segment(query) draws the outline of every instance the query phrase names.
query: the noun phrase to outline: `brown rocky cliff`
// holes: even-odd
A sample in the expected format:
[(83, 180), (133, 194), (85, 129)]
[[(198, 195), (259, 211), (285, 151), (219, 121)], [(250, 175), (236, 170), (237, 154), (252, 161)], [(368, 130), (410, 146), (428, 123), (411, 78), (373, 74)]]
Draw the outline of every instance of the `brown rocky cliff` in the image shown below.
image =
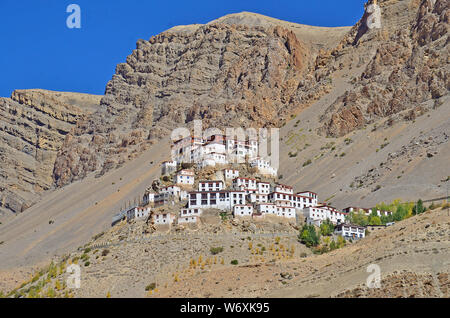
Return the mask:
[[(87, 120), (78, 122), (72, 140), (63, 145), (55, 166), (54, 178), (57, 185), (63, 185), (83, 177), (91, 171), (88, 164), (81, 164), (80, 155), (84, 153), (85, 161), (97, 162), (102, 173), (114, 168), (145, 150), (153, 141), (167, 135), (176, 127), (190, 125), (194, 119), (202, 119), (204, 127), (215, 127), (252, 126), (256, 127), (277, 126), (292, 113), (318, 98), (328, 84), (325, 78), (314, 76), (314, 48), (304, 44), (293, 31), (278, 25), (252, 26), (237, 24), (212, 23), (201, 26), (169, 30), (153, 37), (149, 41), (139, 40), (135, 49), (125, 62), (117, 66), (116, 73), (107, 85), (100, 109)], [(117, 138), (114, 142), (91, 146), (90, 141), (95, 136), (100, 136), (104, 139)]]
[[(438, 100), (450, 91), (450, 80), (448, 39), (450, 7), (449, 2), (445, 0), (429, 1), (431, 0), (411, 1), (379, 1), (382, 11), (382, 28), (370, 30), (364, 26), (367, 15), (354, 27), (347, 37), (331, 55), (353, 58), (365, 56), (370, 59), (360, 77), (354, 80), (353, 89), (334, 102), (322, 117), (323, 125), (321, 131), (329, 136), (342, 136), (354, 130), (387, 117), (393, 121), (411, 118), (410, 112), (423, 112), (423, 103), (430, 100)], [(339, 60), (328, 59), (328, 68)], [(374, 45), (378, 49), (372, 54)]]
[(37, 200), (42, 192), (53, 187), (53, 167), (59, 150), (66, 135), (70, 133), (77, 120), (91, 113), (99, 101), (99, 97), (88, 95), (72, 93), (61, 93), (42, 90), (15, 90), (10, 98), (0, 98), (0, 159), (2, 163), (0, 167), (0, 212), (8, 210), (16, 212), (21, 212)]

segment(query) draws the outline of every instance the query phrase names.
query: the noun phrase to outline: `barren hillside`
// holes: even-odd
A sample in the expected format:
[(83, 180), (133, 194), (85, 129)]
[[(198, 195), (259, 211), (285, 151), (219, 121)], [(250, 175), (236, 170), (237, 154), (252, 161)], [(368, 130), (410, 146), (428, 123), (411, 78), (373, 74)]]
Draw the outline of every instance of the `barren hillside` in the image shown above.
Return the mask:
[[(334, 297), (338, 296), (353, 297), (449, 297), (449, 289), (450, 285), (449, 274), (450, 265), (449, 261), (450, 219), (447, 212), (440, 210), (426, 213), (406, 220), (378, 232), (350, 246), (326, 254), (310, 256), (303, 258), (272, 263), (251, 262), (240, 266), (226, 266), (195, 274), (179, 282), (175, 282), (159, 291), (154, 297)], [(377, 264), (381, 270), (381, 289), (370, 289), (366, 287), (366, 280), (369, 275), (366, 270), (369, 264)]]
[(446, 194), (446, 184), (440, 181), (450, 176), (450, 151), (449, 142), (450, 120), (448, 36), (450, 5), (446, 0), (379, 1), (382, 11), (382, 29), (365, 29), (366, 13), (353, 28), (322, 28), (299, 25), (249, 13), (232, 14), (202, 25), (176, 27), (146, 40), (139, 40), (136, 49), (116, 69), (116, 73), (106, 86), (105, 95), (99, 96), (31, 90), (15, 91), (10, 98), (0, 98), (0, 260), (0, 271), (13, 285), (29, 275), (32, 268), (47, 262), (56, 254), (61, 255), (87, 243), (93, 235), (109, 229), (111, 218), (122, 206), (140, 196), (159, 174), (159, 163), (169, 157), (169, 135), (172, 128), (191, 125), (193, 119), (202, 119), (205, 127), (281, 127), (279, 181), (295, 186), (296, 191), (311, 190), (319, 193), (320, 199), (341, 208), (351, 205), (370, 206), (395, 199), (411, 200), (441, 197)]

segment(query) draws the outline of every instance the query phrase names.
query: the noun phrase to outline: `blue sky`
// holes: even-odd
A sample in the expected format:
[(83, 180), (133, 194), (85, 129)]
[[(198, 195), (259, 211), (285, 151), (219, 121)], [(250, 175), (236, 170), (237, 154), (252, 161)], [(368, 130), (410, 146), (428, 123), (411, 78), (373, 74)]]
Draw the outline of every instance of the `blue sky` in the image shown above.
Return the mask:
[[(324, 0), (269, 0), (232, 0), (186, 1), (106, 0), (0, 0), (0, 96), (10, 96), (13, 89), (39, 88), (62, 91), (69, 91), (96, 94), (103, 94), (106, 83), (113, 76), (117, 63), (122, 63), (134, 48), (137, 39), (147, 39), (173, 26), (182, 24), (205, 23), (224, 15), (244, 11), (254, 12), (280, 19), (305, 24), (323, 26), (346, 26), (355, 24), (363, 14), (363, 0), (338, 1)], [(65, 21), (69, 15), (66, 11), (67, 6), (74, 3), (81, 7), (81, 29), (68, 29)]]

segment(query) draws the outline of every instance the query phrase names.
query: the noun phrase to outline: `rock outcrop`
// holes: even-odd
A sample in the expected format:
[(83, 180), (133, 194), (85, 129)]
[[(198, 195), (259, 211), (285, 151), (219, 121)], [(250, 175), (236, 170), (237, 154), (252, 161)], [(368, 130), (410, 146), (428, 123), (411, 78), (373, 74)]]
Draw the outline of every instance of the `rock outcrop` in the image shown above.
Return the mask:
[[(328, 37), (321, 39), (319, 35), (328, 32), (342, 36), (349, 28), (318, 28), (302, 26), (302, 31), (286, 26), (285, 22), (249, 13), (243, 13), (222, 18), (208, 24), (174, 28), (153, 37), (148, 41), (139, 40), (135, 49), (125, 62), (118, 65), (114, 76), (108, 83), (98, 111), (85, 121), (78, 121), (74, 136), (69, 136), (59, 153), (54, 175), (58, 187), (83, 177), (92, 170), (94, 161), (98, 164), (101, 174), (117, 167), (140, 153), (161, 137), (169, 135), (173, 128), (190, 126), (194, 119), (202, 119), (203, 127), (269, 127), (278, 126), (287, 120), (291, 114), (299, 111), (320, 97), (329, 86), (329, 79), (316, 72), (315, 59), (319, 47), (327, 47)], [(92, 146), (92, 138), (109, 141)], [(306, 35), (312, 32), (317, 35), (316, 44)], [(306, 44), (300, 39), (304, 33)]]
[(449, 28), (450, 4), (447, 0), (399, 1), (378, 1), (382, 11), (382, 29), (370, 29), (366, 28), (367, 13), (331, 54), (332, 58), (328, 58), (328, 68), (339, 63), (360, 59), (370, 58), (360, 77), (353, 79), (353, 88), (335, 101), (322, 117), (323, 125), (321, 132), (329, 136), (339, 137), (383, 118), (390, 117), (391, 121), (415, 118), (415, 114), (423, 112), (423, 103), (430, 100), (438, 101), (450, 91), (450, 80), (448, 34)]
[(0, 209), (18, 212), (27, 208), (46, 190), (66, 185), (93, 173), (99, 176), (138, 156), (161, 138), (169, 135), (173, 128), (190, 126), (195, 119), (202, 119), (203, 127), (267, 127), (280, 126), (333, 89), (333, 78), (342, 78), (343, 70), (357, 68), (359, 76), (349, 79), (350, 88), (333, 102), (324, 113), (320, 114), (321, 126), (318, 132), (331, 137), (338, 137), (389, 117), (388, 124), (398, 120), (413, 120), (433, 107), (441, 105), (450, 88), (448, 37), (450, 8), (447, 0), (407, 0), (399, 1), (379, 0), (382, 11), (382, 29), (367, 29), (367, 12), (353, 28), (323, 28), (300, 25), (249, 13), (232, 14), (203, 25), (178, 26), (145, 40), (138, 40), (136, 48), (127, 58), (125, 63), (119, 64), (102, 97), (68, 93), (57, 93), (39, 90), (15, 91), (10, 98), (0, 99), (0, 183)]
[(0, 198), (0, 212), (10, 211), (19, 212), (23, 211), (39, 198), (39, 194), (53, 187), (53, 167), (64, 139), (73, 129), (77, 120), (89, 115), (100, 101), (100, 97), (90, 95), (71, 93), (61, 93), (42, 90), (15, 90), (10, 98), (0, 98)]

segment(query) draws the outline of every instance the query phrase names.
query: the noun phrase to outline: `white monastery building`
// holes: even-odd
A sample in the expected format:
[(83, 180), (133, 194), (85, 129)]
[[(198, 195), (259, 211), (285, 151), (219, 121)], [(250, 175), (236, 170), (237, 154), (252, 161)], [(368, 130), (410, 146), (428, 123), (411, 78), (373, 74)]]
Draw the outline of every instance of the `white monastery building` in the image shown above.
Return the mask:
[(164, 177), (164, 175), (168, 175), (176, 171), (177, 167), (177, 162), (172, 160), (170, 161), (164, 161), (162, 164), (161, 169), (161, 173)]
[(175, 218), (176, 218), (174, 214), (169, 212), (164, 212), (166, 213), (156, 213), (152, 215), (153, 220), (154, 224), (161, 225), (167, 224), (170, 225), (174, 222)]
[(150, 208), (137, 207), (133, 207), (126, 212), (127, 221), (130, 221), (134, 219), (139, 219), (144, 218), (149, 216), (150, 212)]
[(195, 175), (194, 171), (190, 170), (180, 170), (174, 177), (174, 183), (178, 185), (194, 185), (195, 179)]
[(200, 181), (198, 185), (198, 191), (204, 192), (211, 191), (220, 191), (224, 189), (224, 185), (223, 181), (217, 180), (215, 181)]
[(351, 239), (355, 240), (356, 239), (360, 239), (365, 237), (365, 228), (361, 226), (350, 224), (340, 224), (336, 226), (335, 230), (335, 234), (340, 235), (345, 238), (347, 239)]
[(231, 180), (231, 181), (238, 177), (239, 177), (239, 171), (234, 169), (223, 169), (224, 180), (225, 179), (227, 181)]
[(341, 212), (334, 208), (326, 205), (322, 205), (320, 206), (309, 207), (304, 209), (304, 215), (306, 218), (308, 224), (313, 224), (319, 226), (323, 223), (322, 222), (328, 219), (335, 225), (339, 224), (344, 223), (346, 214), (347, 213)]
[(242, 217), (247, 216), (251, 217), (253, 213), (253, 206), (251, 205), (235, 205), (233, 208), (233, 215), (236, 217)]

